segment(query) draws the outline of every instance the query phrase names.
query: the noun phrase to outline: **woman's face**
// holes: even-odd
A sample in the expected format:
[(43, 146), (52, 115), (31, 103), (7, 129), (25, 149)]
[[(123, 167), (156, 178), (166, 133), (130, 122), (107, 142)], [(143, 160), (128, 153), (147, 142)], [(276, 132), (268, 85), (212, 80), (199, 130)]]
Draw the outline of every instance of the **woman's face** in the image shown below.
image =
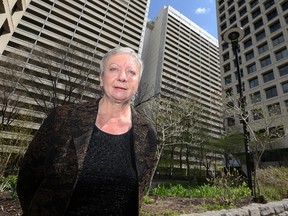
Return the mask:
[(119, 103), (129, 101), (136, 92), (140, 81), (140, 66), (133, 57), (128, 54), (122, 53), (108, 57), (104, 65), (104, 70), (100, 78), (100, 86), (103, 86), (105, 96)]

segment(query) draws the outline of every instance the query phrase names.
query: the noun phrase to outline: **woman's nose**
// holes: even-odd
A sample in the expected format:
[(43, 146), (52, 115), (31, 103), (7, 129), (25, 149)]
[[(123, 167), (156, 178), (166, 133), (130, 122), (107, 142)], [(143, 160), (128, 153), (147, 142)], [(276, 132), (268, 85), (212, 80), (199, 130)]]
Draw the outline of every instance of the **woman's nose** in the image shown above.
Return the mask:
[(126, 81), (127, 79), (127, 75), (125, 70), (120, 70), (118, 78), (120, 81)]

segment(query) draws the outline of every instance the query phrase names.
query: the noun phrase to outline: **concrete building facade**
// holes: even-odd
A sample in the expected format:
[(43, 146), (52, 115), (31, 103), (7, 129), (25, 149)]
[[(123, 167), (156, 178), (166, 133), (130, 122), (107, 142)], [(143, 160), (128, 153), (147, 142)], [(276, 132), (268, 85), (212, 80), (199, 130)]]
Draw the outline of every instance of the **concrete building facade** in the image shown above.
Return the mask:
[[(56, 105), (92, 99), (101, 93), (99, 86), (99, 61), (108, 50), (117, 46), (129, 46), (141, 55), (150, 1), (146, 0), (133, 1), (127, 0), (105, 0), (101, 1), (93, 0), (75, 0), (71, 1), (53, 0), (1, 0), (0, 5), (0, 65), (1, 91), (8, 91), (10, 99), (13, 98), (20, 114), (32, 116), (29, 126), (36, 131), (46, 114), (40, 107), (52, 108)], [(7, 117), (13, 110), (13, 103), (6, 111)]]
[[(244, 37), (239, 43), (239, 64), (244, 96), (246, 100), (246, 104), (245, 108), (248, 116), (248, 125), (256, 133), (272, 132), (280, 137), (284, 136), (284, 139), (275, 139), (267, 145), (267, 154), (264, 154), (262, 161), (271, 164), (287, 160), (287, 156), (288, 140), (287, 138), (288, 130), (288, 34), (287, 30), (288, 24), (288, 0), (267, 0), (263, 1), (255, 0), (248, 1), (242, 0), (232, 1), (234, 0), (218, 0), (216, 3), (218, 22), (218, 31), (219, 35), (221, 72), (224, 102), (230, 107), (230, 110), (239, 107), (237, 96), (239, 92), (235, 59), (232, 49), (231, 44), (227, 44), (223, 39), (224, 32), (233, 27), (242, 27), (245, 33)], [(225, 123), (226, 129), (230, 128), (241, 128), (241, 120), (236, 113), (231, 112), (226, 116)]]
[(218, 42), (215, 38), (205, 31), (179, 12), (170, 6), (166, 6), (161, 10), (155, 20), (148, 22), (145, 38), (143, 54), (143, 58), (145, 62), (146, 68), (144, 68), (145, 75), (142, 79), (142, 86), (151, 90), (146, 96), (148, 98), (159, 93), (188, 99), (196, 101), (213, 114), (208, 116), (203, 116), (203, 121), (211, 131), (211, 135), (218, 138), (222, 131), (221, 108), (221, 94), (220, 71), (219, 65)]
[[(155, 19), (148, 21), (144, 44), (143, 55), (145, 66), (144, 71), (145, 77), (142, 78), (141, 87), (145, 94), (144, 102), (152, 97), (159, 94), (168, 98), (184, 98), (188, 100), (196, 102), (202, 109), (200, 116), (203, 132), (208, 137), (212, 137), (217, 138), (221, 136), (223, 126), (222, 117), (222, 103), (219, 60), (218, 45), (218, 41), (213, 37), (175, 9), (170, 6), (164, 7), (160, 11)], [(201, 165), (203, 158), (201, 158), (200, 147), (196, 145), (190, 150), (176, 147), (172, 153), (167, 151), (167, 155), (162, 157), (164, 165), (160, 161), (160, 165), (158, 165), (159, 177), (163, 175), (178, 175), (184, 172), (189, 176), (190, 169), (204, 169)], [(207, 160), (218, 160), (219, 154), (214, 154), (210, 151), (207, 155)], [(189, 169), (186, 169), (187, 165), (184, 154), (187, 150), (189, 157)], [(167, 163), (173, 156), (173, 161), (168, 167)], [(208, 169), (213, 169), (212, 164)], [(203, 149), (208, 147), (203, 145)]]

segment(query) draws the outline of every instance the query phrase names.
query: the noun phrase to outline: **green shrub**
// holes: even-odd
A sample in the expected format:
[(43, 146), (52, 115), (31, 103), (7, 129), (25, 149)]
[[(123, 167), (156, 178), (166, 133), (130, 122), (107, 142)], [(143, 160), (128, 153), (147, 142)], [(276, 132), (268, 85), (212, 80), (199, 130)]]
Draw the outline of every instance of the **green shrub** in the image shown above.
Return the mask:
[(288, 197), (288, 180), (287, 182), (288, 176), (288, 168), (286, 167), (267, 167), (269, 168), (262, 169), (258, 169), (257, 172), (258, 181), (260, 192), (268, 201), (280, 200)]
[(11, 195), (13, 198), (17, 197), (16, 188), (17, 180), (17, 176), (11, 175), (10, 176), (4, 177), (0, 177), (0, 192), (8, 191)]
[(147, 196), (144, 196), (142, 202), (146, 204), (151, 204), (155, 203), (155, 200)]

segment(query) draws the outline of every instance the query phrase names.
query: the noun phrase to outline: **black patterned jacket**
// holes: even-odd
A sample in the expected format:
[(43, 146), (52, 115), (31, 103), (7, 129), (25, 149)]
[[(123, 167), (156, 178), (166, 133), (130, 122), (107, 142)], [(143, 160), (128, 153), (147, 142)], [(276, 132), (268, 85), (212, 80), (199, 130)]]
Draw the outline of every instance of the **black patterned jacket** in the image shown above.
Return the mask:
[[(66, 209), (68, 205), (82, 167), (88, 145), (90, 140), (98, 110), (99, 99), (92, 102), (88, 102), (59, 107), (53, 110), (43, 123), (35, 135), (26, 152), (19, 171), (17, 186), (17, 191), (24, 215), (34, 216), (39, 215), (43, 216), (50, 215), (56, 216), (64, 215)], [(156, 160), (156, 135), (155, 131), (148, 120), (142, 116), (132, 108), (133, 135), (135, 159), (138, 178), (138, 202), (139, 210), (141, 206), (141, 201), (145, 188), (149, 182)]]

